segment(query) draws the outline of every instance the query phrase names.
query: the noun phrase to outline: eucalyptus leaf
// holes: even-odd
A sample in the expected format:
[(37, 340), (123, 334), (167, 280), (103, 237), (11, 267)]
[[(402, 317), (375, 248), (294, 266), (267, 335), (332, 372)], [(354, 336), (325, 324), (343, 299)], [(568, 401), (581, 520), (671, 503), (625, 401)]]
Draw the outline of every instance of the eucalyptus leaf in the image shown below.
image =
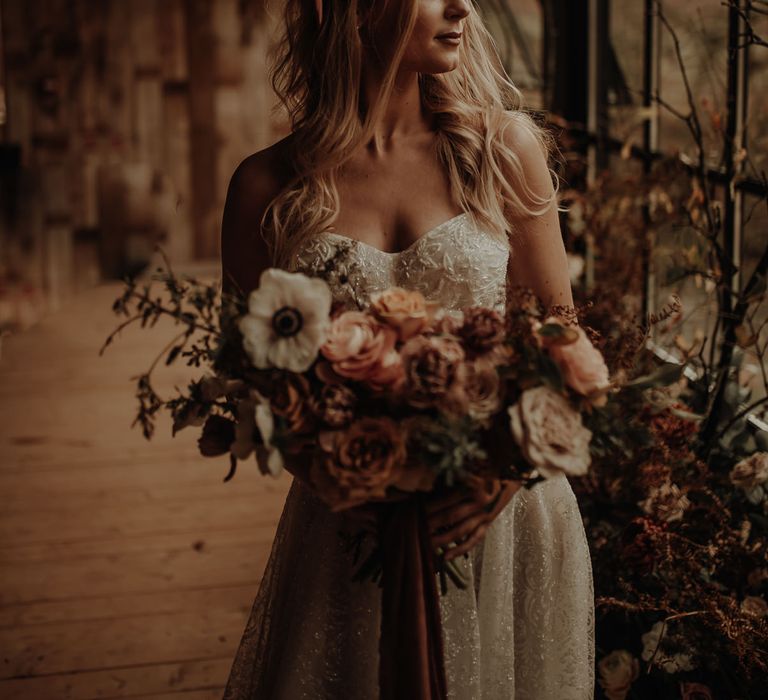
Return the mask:
[(684, 364), (666, 363), (649, 374), (634, 379), (627, 383), (626, 386), (636, 389), (656, 388), (657, 387), (667, 386), (679, 380), (685, 366)]

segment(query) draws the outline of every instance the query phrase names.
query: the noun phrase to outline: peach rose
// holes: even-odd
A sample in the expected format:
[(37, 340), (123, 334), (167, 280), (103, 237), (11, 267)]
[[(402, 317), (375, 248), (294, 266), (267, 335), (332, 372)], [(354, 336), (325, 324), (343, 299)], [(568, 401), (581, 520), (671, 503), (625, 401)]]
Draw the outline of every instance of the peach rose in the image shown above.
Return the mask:
[(470, 415), (477, 420), (485, 421), (500, 409), (501, 395), (501, 384), (496, 367), (492, 362), (481, 359), (466, 364), (466, 371), (465, 389), (468, 401), (468, 410)]
[(418, 290), (408, 290), (395, 286), (371, 295), (371, 310), (377, 318), (397, 331), (400, 340), (404, 341), (430, 327), (439, 305), (434, 302), (427, 302), (423, 295)]
[(334, 512), (366, 503), (373, 498), (384, 498), (387, 489), (400, 479), (406, 455), (405, 441), (396, 423), (388, 417), (364, 417), (354, 422), (346, 430), (321, 432), (319, 438), (321, 452), (312, 463), (309, 476), (320, 496)]
[[(596, 406), (604, 406), (607, 401), (606, 392), (610, 385), (609, 372), (602, 354), (590, 341), (583, 329), (577, 326), (562, 326), (565, 330), (562, 338), (541, 338), (541, 324), (536, 329), (537, 336), (551, 358), (558, 364), (566, 383), (578, 393), (591, 399), (591, 403)], [(549, 317), (543, 325), (554, 324), (562, 325), (555, 317)]]
[(555, 476), (560, 472), (572, 475), (585, 475), (591, 460), (589, 446), (592, 433), (582, 423), (581, 415), (575, 411), (564, 397), (544, 385), (525, 390), (516, 404), (508, 408), (512, 433), (528, 462), (547, 478)]
[(333, 371), (340, 376), (366, 383), (376, 389), (381, 389), (398, 384), (403, 379), (403, 369), (400, 356), (395, 347), (398, 333), (392, 328), (383, 324), (368, 314), (358, 311), (346, 311), (332, 321), (326, 342), (321, 347), (321, 354), (330, 361)]
[(628, 651), (622, 649), (613, 651), (598, 662), (599, 682), (608, 700), (625, 700), (632, 684), (639, 677), (639, 661)]
[(462, 412), (466, 407), (466, 395), (464, 389), (464, 383), (466, 372), (464, 351), (457, 339), (450, 336), (415, 336), (405, 343), (401, 350), (406, 382), (406, 401), (412, 406), (419, 408), (440, 407), (449, 411)]
[(682, 519), (686, 510), (690, 505), (690, 501), (677, 485), (666, 480), (661, 485), (650, 488), (649, 497), (638, 503), (645, 513), (654, 514), (665, 522), (672, 522)]

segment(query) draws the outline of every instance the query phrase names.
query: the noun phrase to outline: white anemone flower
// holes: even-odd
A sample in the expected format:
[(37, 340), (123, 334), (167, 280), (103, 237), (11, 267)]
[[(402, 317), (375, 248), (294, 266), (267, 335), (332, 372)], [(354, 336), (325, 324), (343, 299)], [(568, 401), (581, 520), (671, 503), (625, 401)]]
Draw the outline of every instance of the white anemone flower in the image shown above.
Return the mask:
[(251, 292), (248, 299), (248, 312), (237, 322), (243, 337), (243, 347), (256, 368), (263, 369), (274, 367), (295, 372), (305, 372), (316, 359), (320, 346), (325, 342), (330, 325), (329, 317), (332, 301), (332, 294), (326, 282), (318, 278), (311, 278), (299, 272), (293, 273), (276, 268), (267, 268), (260, 276), (259, 287)]

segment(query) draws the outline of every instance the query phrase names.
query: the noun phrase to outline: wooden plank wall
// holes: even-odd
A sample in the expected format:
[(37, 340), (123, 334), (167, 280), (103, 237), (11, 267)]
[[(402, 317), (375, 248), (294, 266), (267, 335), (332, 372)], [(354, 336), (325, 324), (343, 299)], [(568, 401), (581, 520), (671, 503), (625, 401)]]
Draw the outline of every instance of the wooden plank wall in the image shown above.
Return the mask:
[[(138, 697), (148, 700), (205, 700), (219, 698), (260, 579), (290, 478), (268, 479), (244, 462), (232, 482), (222, 483), (228, 467), (227, 459), (206, 459), (197, 454), (195, 427), (171, 437), (169, 420), (162, 421), (152, 442), (145, 442), (138, 429), (131, 430), (135, 401), (129, 377), (147, 369), (156, 351), (171, 337), (172, 327), (127, 331), (99, 358), (97, 351), (117, 320), (109, 309), (121, 287), (109, 283), (81, 293), (74, 301), (27, 332), (5, 339), (0, 364), (0, 491), (4, 496), (0, 519), (0, 696), (5, 700), (79, 700)], [(161, 372), (157, 386), (172, 396), (174, 385), (184, 386), (190, 370), (176, 365)]]
[(0, 217), (0, 326), (15, 323), (2, 303), (7, 281), (19, 279), (44, 294), (47, 310), (56, 310), (80, 289), (87, 288), (103, 278), (115, 278), (145, 262), (158, 241), (175, 262), (217, 257), (220, 223), (229, 178), (241, 159), (279, 139), (286, 131), (285, 119), (272, 111), (276, 101), (268, 82), (267, 54), (279, 15), (279, 3), (266, 13), (263, 0), (104, 0), (74, 3), (69, 0), (0, 0), (8, 113), (0, 138), (22, 149), (16, 220)]

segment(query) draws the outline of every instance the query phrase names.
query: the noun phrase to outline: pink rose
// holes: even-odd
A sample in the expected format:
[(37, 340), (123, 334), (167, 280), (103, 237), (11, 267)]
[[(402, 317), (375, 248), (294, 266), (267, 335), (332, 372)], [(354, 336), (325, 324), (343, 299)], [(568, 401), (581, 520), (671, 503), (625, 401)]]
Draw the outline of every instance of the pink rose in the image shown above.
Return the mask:
[[(578, 393), (587, 397), (593, 396), (590, 402), (596, 406), (603, 406), (607, 401), (606, 391), (610, 385), (609, 372), (601, 353), (590, 341), (583, 329), (577, 326), (568, 326), (564, 343), (553, 339), (546, 339), (543, 343), (549, 355), (558, 365), (567, 384)], [(551, 317), (546, 320), (544, 325), (561, 323), (555, 318)]]
[(418, 290), (408, 290), (395, 286), (371, 295), (371, 311), (383, 322), (395, 329), (398, 333), (400, 340), (404, 341), (428, 328), (432, 323), (439, 306), (433, 302), (427, 302), (423, 295)]
[(380, 389), (397, 384), (403, 379), (403, 369), (400, 356), (395, 347), (398, 335), (394, 329), (381, 323), (368, 314), (358, 311), (346, 311), (333, 320), (325, 343), (321, 347), (321, 354), (328, 359), (334, 372), (340, 376), (369, 384), (376, 389)]
[(466, 363), (466, 372), (465, 389), (468, 400), (468, 413), (477, 420), (484, 422), (500, 409), (501, 401), (501, 383), (496, 366), (490, 361), (483, 359), (479, 359)]

